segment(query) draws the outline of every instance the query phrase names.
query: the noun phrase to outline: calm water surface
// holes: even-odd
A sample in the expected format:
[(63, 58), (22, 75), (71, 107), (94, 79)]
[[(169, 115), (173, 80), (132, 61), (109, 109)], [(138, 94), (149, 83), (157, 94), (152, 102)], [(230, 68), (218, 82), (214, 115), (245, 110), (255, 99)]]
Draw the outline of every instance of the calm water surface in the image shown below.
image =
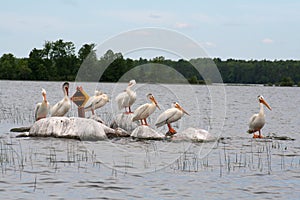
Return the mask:
[[(300, 195), (300, 143), (299, 122), (300, 88), (267, 87), (257, 86), (214, 86), (160, 85), (137, 84), (135, 88), (138, 98), (133, 109), (146, 101), (146, 94), (151, 91), (155, 96), (162, 110), (169, 108), (172, 101), (178, 101), (192, 116), (185, 116), (174, 126), (179, 132), (189, 127), (207, 129), (220, 139), (214, 142), (200, 143), (184, 141), (140, 141), (128, 138), (115, 139), (104, 141), (82, 141), (52, 138), (15, 138), (16, 134), (9, 131), (12, 127), (25, 126), (33, 124), (33, 112), (35, 104), (41, 101), (41, 87), (46, 88), (48, 101), (53, 104), (62, 98), (61, 82), (36, 82), (0, 81), (0, 194), (7, 199), (39, 199), (43, 198), (76, 199), (231, 199), (298, 199)], [(272, 107), (272, 111), (265, 109), (267, 123), (263, 129), (263, 135), (273, 134), (290, 138), (294, 140), (267, 139), (255, 140), (246, 132), (249, 118), (260, 109), (256, 98), (261, 93)], [(98, 88), (107, 93), (113, 99), (102, 109), (95, 112), (109, 123), (118, 112), (114, 103), (115, 96), (125, 88), (127, 84), (91, 83), (80, 83), (88, 94), (93, 94), (94, 89)], [(157, 111), (151, 115), (150, 124), (154, 123), (157, 117), (162, 111)], [(72, 105), (72, 109), (68, 116), (77, 116), (77, 107)], [(71, 95), (75, 92), (76, 84), (71, 82)], [(213, 92), (220, 92), (218, 101), (214, 98)], [(163, 127), (158, 131), (165, 132), (167, 128)]]

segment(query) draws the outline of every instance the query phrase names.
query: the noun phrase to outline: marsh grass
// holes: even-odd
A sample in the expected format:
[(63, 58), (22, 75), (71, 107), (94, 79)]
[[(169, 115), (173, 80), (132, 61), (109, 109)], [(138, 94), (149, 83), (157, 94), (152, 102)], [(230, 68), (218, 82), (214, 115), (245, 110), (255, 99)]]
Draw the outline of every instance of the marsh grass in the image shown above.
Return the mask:
[(273, 171), (282, 171), (293, 168), (299, 168), (300, 158), (295, 154), (290, 154), (287, 158), (287, 148), (284, 144), (274, 140), (254, 141), (251, 140), (250, 144), (245, 146), (241, 146), (240, 149), (232, 149), (229, 144), (223, 143), (218, 143), (219, 147), (213, 150), (205, 157), (200, 159), (199, 155), (195, 152), (191, 150), (182, 153), (180, 157), (171, 165), (171, 169), (186, 172), (211, 171), (218, 171), (220, 176), (237, 172), (242, 173), (253, 173), (272, 174)]
[[(65, 147), (52, 145), (47, 147), (42, 147), (41, 149), (37, 149), (34, 145), (28, 147), (28, 143), (24, 148), (21, 141), (15, 140), (11, 141), (6, 139), (0, 139), (0, 166), (2, 177), (9, 173), (19, 173), (21, 178), (24, 171), (28, 172), (33, 171), (38, 171), (42, 168), (47, 167), (46, 171), (54, 173), (67, 166), (76, 167), (78, 171), (83, 169), (86, 170), (90, 167), (96, 168), (100, 168), (102, 163), (97, 160), (97, 156), (94, 152), (90, 152), (82, 145), (77, 141), (68, 142), (66, 139), (66, 143)], [(35, 182), (36, 185), (36, 179)]]
[[(27, 181), (29, 175), (30, 181), (30, 187), (33, 192), (39, 190), (39, 186), (42, 182), (40, 177), (69, 172), (73, 174), (80, 173), (92, 173), (96, 176), (102, 172), (102, 168), (108, 167), (100, 161), (94, 151), (85, 147), (80, 141), (64, 139), (53, 139), (37, 138), (28, 140), (12, 138), (0, 138), (0, 167), (2, 177), (8, 177), (12, 174), (18, 174), (21, 181), (25, 176)], [(182, 152), (175, 162), (162, 170), (171, 171), (174, 173), (201, 173), (201, 172), (213, 174), (220, 177), (232, 175), (251, 174), (257, 175), (266, 174), (268, 175), (274, 172), (300, 168), (300, 160), (298, 156), (288, 151), (287, 144), (284, 142), (269, 140), (260, 141), (250, 140), (249, 143), (240, 146), (240, 148), (232, 148), (229, 142), (224, 141), (219, 143), (207, 156), (200, 158), (199, 152), (192, 148)], [(118, 176), (129, 174), (132, 168), (136, 167), (130, 159), (124, 157), (124, 162), (122, 166), (115, 166), (110, 169), (106, 175), (113, 179), (118, 179)], [(152, 141), (148, 143), (148, 148), (144, 147), (145, 155), (144, 153), (145, 168), (149, 168), (153, 164), (151, 160), (153, 155), (159, 156), (159, 151), (156, 142)], [(34, 146), (35, 140), (39, 140), (38, 144)]]
[(4, 105), (0, 103), (1, 108), (0, 111), (0, 123), (4, 123), (19, 124), (23, 124), (21, 125), (28, 124), (32, 124), (34, 121), (34, 109), (30, 111), (30, 110), (25, 111), (14, 104), (13, 105), (9, 107), (5, 107)]

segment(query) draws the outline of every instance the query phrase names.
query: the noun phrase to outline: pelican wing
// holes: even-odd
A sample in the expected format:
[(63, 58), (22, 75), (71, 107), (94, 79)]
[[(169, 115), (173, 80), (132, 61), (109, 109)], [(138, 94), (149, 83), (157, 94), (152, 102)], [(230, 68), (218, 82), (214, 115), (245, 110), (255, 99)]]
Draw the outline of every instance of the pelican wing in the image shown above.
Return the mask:
[(129, 106), (133, 105), (133, 104), (136, 100), (136, 92), (135, 92), (131, 90), (127, 92), (128, 98), (129, 98), (128, 103)]
[(249, 128), (248, 132), (251, 133), (253, 133), (255, 130), (255, 123), (256, 125), (255, 120), (257, 119), (258, 115), (259, 114), (256, 114), (252, 115), (252, 116), (249, 121)]
[(161, 114), (159, 116), (155, 124), (155, 126), (159, 127), (162, 126), (167, 123), (170, 123), (170, 119), (171, 119), (175, 116), (177, 115), (178, 109), (174, 108), (169, 108), (171, 109), (168, 109)]
[(38, 117), (38, 113), (42, 103), (37, 103), (35, 109), (34, 113), (35, 111), (35, 121)]
[(93, 96), (89, 98), (85, 105), (84, 109), (90, 109), (92, 106), (92, 104), (95, 98), (95, 96)]
[(134, 113), (132, 119), (132, 121), (136, 121), (140, 119), (142, 119), (141, 116), (146, 115), (147, 109), (149, 108), (149, 104), (144, 104), (140, 106), (134, 111)]
[(249, 129), (248, 131), (249, 133), (253, 132), (258, 131), (263, 127), (265, 123), (265, 119), (264, 115), (258, 114), (253, 115), (250, 119), (249, 125)]
[(70, 107), (70, 102), (68, 100), (64, 99), (60, 101), (53, 106), (50, 110), (51, 116), (63, 116), (69, 111)]
[(50, 112), (52, 117), (60, 108), (61, 108), (63, 103), (61, 101), (55, 104), (55, 105), (51, 107)]
[(253, 125), (253, 123), (258, 116), (258, 114), (255, 114), (250, 118), (249, 123), (249, 127), (252, 123)]
[(126, 92), (123, 92), (119, 94), (116, 98), (117, 104), (118, 104), (118, 108), (121, 109), (125, 107), (126, 106), (128, 106), (130, 98)]
[(101, 98), (96, 98), (95, 104), (97, 107), (98, 108), (102, 107), (106, 102), (103, 97), (99, 97)]

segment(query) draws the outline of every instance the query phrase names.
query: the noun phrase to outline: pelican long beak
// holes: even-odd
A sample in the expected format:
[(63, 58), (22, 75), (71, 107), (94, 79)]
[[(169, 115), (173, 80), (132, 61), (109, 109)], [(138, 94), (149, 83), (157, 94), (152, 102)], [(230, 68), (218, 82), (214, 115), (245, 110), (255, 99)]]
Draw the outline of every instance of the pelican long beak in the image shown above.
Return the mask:
[(182, 112), (190, 116), (190, 114), (185, 111), (178, 103), (176, 106), (176, 107), (182, 111), (184, 111)]
[(150, 97), (151, 101), (155, 103), (156, 107), (160, 110), (160, 108), (155, 98), (153, 97), (154, 96)]
[(263, 99), (261, 99), (261, 103), (263, 103), (269, 110), (273, 110), (272, 109), (267, 102)]
[(128, 82), (128, 86), (132, 86), (133, 84), (131, 81), (129, 84)]
[(188, 114), (182, 107), (182, 111), (186, 114), (190, 116), (189, 112)]
[(68, 97), (69, 95), (69, 88), (67, 87), (65, 87), (65, 90)]
[(43, 99), (45, 101), (47, 101), (46, 96), (46, 94), (44, 93), (42, 93)]

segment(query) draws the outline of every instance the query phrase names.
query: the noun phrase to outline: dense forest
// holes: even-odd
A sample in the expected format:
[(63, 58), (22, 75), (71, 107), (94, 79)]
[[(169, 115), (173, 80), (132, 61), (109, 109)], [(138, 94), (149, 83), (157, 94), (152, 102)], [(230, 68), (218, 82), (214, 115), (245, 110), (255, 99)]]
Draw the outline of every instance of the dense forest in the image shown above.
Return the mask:
[[(142, 58), (135, 60), (128, 58), (124, 58), (121, 53), (115, 53), (111, 50), (107, 50), (105, 54), (99, 58), (96, 56), (96, 44), (84, 44), (76, 54), (75, 50), (75, 46), (73, 42), (66, 42), (61, 39), (53, 42), (49, 41), (45, 42), (42, 49), (33, 48), (31, 51), (28, 58), (16, 58), (12, 53), (3, 54), (0, 60), (0, 79), (5, 80), (37, 80), (60, 81), (75, 81), (79, 68), (84, 64), (90, 68), (85, 77), (82, 81), (96, 81), (88, 78), (102, 66), (107, 66), (97, 81), (114, 82), (119, 81), (121, 77), (129, 71), (133, 71), (138, 82), (154, 82), (159, 81), (164, 82), (165, 73), (169, 78), (173, 76), (172, 80), (176, 83), (176, 72), (180, 74), (191, 83), (202, 83), (215, 82), (212, 74), (207, 76), (205, 80), (194, 66), (197, 63), (204, 67), (201, 69), (208, 73), (212, 67), (216, 65), (222, 77), (224, 83), (253, 84), (262, 84), (286, 86), (300, 85), (300, 61), (288, 60), (278, 60), (273, 61), (263, 60), (248, 60), (250, 61), (229, 59), (224, 61), (218, 58), (196, 58), (189, 60), (185, 60), (181, 59), (176, 61), (166, 59), (162, 56), (149, 59)], [(138, 70), (133, 70), (138, 66), (144, 66)], [(167, 68), (162, 66), (169, 66)]]

